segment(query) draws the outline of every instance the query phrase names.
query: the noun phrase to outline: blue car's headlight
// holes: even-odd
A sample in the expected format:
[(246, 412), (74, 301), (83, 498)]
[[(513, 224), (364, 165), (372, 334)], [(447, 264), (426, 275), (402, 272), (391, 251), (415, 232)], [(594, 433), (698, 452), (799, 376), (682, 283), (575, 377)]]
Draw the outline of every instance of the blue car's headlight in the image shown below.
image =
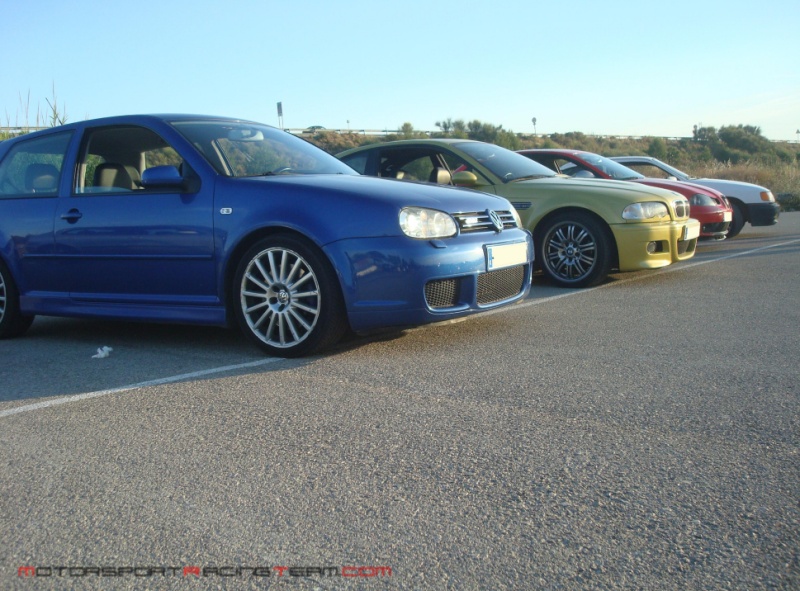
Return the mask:
[(406, 207), (401, 210), (399, 216), (400, 227), (405, 234), (410, 237), (423, 239), (440, 238), (452, 236), (457, 233), (457, 228), (455, 220), (448, 214), (440, 211), (417, 207)]

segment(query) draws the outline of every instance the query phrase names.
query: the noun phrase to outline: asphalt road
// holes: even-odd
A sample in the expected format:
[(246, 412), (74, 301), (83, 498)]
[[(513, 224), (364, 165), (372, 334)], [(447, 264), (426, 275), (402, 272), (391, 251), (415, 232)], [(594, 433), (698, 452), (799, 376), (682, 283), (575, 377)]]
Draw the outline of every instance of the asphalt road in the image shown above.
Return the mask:
[[(0, 589), (201, 589), (800, 589), (800, 305), (800, 213), (787, 213), (771, 228), (747, 228), (734, 240), (701, 244), (696, 258), (663, 271), (615, 275), (600, 288), (582, 291), (557, 289), (536, 278), (530, 299), (516, 306), (461, 322), (349, 342), (327, 355), (299, 360), (265, 358), (234, 332), (216, 329), (39, 318), (24, 338), (0, 344)], [(91, 358), (104, 345), (114, 349), (106, 359)]]

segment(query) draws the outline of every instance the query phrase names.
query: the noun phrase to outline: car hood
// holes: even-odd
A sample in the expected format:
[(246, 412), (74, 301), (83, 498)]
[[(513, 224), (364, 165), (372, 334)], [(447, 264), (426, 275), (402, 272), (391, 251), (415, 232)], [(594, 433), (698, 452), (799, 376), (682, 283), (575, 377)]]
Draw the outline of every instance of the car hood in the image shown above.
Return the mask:
[(555, 176), (536, 179), (525, 180), (509, 183), (520, 188), (529, 188), (532, 192), (545, 188), (560, 191), (575, 189), (600, 195), (614, 194), (618, 196), (628, 196), (632, 201), (640, 201), (644, 198), (656, 196), (668, 199), (675, 199), (676, 192), (631, 182), (606, 179), (591, 179)]
[(396, 206), (400, 208), (410, 206), (426, 207), (448, 212), (484, 211), (488, 208), (502, 210), (513, 209), (505, 198), (469, 189), (453, 187), (417, 182), (378, 178), (362, 175), (280, 175), (264, 177), (252, 177), (235, 180), (247, 183), (262, 183), (275, 187), (279, 186), (288, 190), (309, 190), (320, 196), (324, 194), (332, 195), (350, 200), (378, 201)]
[(677, 181), (673, 180), (656, 178), (646, 178), (644, 179), (635, 179), (634, 181), (642, 184), (671, 190), (681, 194), (689, 198), (692, 194), (699, 193), (714, 195), (715, 197), (719, 197), (719, 191), (712, 188), (696, 184), (692, 182)]
[(689, 182), (713, 188), (727, 195), (731, 194), (735, 195), (737, 191), (741, 191), (752, 192), (758, 194), (765, 191), (770, 191), (765, 187), (746, 182), (707, 178), (691, 178)]

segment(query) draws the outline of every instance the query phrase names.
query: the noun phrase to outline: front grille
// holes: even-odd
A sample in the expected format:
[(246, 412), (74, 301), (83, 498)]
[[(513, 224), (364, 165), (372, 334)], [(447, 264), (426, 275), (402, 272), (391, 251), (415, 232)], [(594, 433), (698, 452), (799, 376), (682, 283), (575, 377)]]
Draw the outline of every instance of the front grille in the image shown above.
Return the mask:
[(427, 304), (432, 308), (448, 308), (456, 306), (459, 302), (460, 290), (460, 280), (456, 279), (445, 279), (428, 282), (425, 286), (425, 295)]
[[(478, 305), (487, 305), (512, 298), (520, 294), (525, 289), (526, 265), (516, 266), (483, 273), (477, 275), (477, 289), (476, 300)], [(461, 277), (429, 281), (425, 286), (425, 296), (426, 302), (430, 308), (436, 309), (452, 308), (464, 304), (461, 291), (462, 283), (468, 277)]]
[(683, 218), (688, 218), (690, 213), (689, 206), (689, 202), (686, 200), (678, 200), (673, 202), (676, 218), (680, 219)]
[(504, 300), (516, 296), (524, 289), (525, 271), (525, 266), (521, 265), (480, 274), (478, 277), (478, 288), (477, 301), (479, 305), (484, 305)]
[(730, 222), (716, 222), (718, 223), (704, 224), (702, 227), (702, 233), (719, 233), (726, 232), (729, 227)]
[[(462, 233), (496, 231), (494, 226), (489, 217), (489, 210), (481, 212), (471, 212), (452, 214), (457, 222)], [(500, 218), (503, 224), (503, 229), (515, 228), (517, 225), (513, 213), (509, 211), (496, 211)]]

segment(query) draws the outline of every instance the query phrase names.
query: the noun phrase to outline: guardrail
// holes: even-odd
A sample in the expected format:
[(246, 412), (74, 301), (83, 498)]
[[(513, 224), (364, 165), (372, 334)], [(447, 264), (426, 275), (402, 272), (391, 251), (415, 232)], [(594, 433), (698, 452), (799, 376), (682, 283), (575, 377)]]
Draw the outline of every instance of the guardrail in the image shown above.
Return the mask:
[[(283, 128), (287, 132), (297, 136), (310, 135), (321, 132), (330, 132), (342, 134), (352, 134), (370, 136), (402, 135), (403, 131), (399, 129), (390, 130), (360, 129), (352, 129), (302, 128)], [(598, 138), (628, 139), (635, 140), (658, 138), (669, 141), (693, 140), (693, 136), (660, 136), (638, 135), (590, 134), (582, 134), (587, 137)], [(9, 126), (0, 128), (0, 135), (8, 135), (12, 136), (50, 128), (50, 126)], [(537, 134), (529, 133), (516, 133), (520, 138), (547, 137), (556, 134), (541, 133)], [(441, 133), (441, 130), (415, 130), (414, 134), (424, 134), (430, 136)], [(800, 140), (768, 140), (773, 143), (796, 143), (800, 144)]]

